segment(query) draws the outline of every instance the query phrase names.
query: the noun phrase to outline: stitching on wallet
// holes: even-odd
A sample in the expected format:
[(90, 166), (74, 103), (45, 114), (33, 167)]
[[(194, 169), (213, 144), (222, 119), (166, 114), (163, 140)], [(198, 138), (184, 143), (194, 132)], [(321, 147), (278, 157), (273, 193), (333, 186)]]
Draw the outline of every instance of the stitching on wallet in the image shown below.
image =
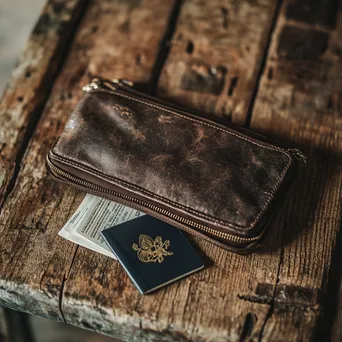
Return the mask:
[[(167, 203), (175, 206), (189, 211), (201, 217), (207, 218), (211, 221), (228, 225), (234, 227), (237, 225), (232, 223), (213, 218), (212, 216), (202, 213), (191, 208), (158, 195), (151, 192), (145, 189), (130, 183), (118, 178), (112, 176), (106, 175), (96, 170), (94, 170), (85, 165), (81, 164), (75, 160), (73, 161), (64, 158), (54, 153), (53, 156), (56, 159), (68, 165), (77, 167), (78, 168), (84, 169), (90, 173), (101, 177), (108, 180), (117, 182), (118, 183), (129, 188), (135, 189), (141, 192), (151, 196), (153, 198), (158, 198), (162, 200)], [(244, 226), (236, 226), (241, 228)]]
[(243, 228), (251, 228), (256, 223), (267, 207), (274, 195), (276, 190), (279, 186), (291, 164), (291, 158), (287, 151), (276, 146), (266, 146), (255, 141), (254, 141), (223, 128), (209, 123), (204, 122), (199, 119), (196, 119), (166, 108), (140, 100), (125, 94), (100, 90), (111, 95), (117, 95), (146, 105), (178, 116), (184, 119), (198, 123), (215, 129), (229, 134), (238, 138), (244, 140), (262, 148), (281, 152), (287, 156), (289, 161), (284, 169), (275, 185), (272, 188), (272, 192), (268, 197), (255, 219), (247, 226), (238, 225), (234, 223), (213, 218), (212, 216), (205, 214), (182, 204), (173, 201), (151, 192), (145, 189), (112, 176), (106, 175), (98, 171), (92, 169), (82, 164), (81, 165), (72, 158), (73, 162), (54, 153), (54, 157), (67, 164), (84, 168), (89, 172), (109, 180), (113, 180), (129, 188), (132, 188), (147, 194), (153, 198), (158, 199), (158, 198), (165, 202), (199, 216), (207, 219), (210, 221), (220, 223), (231, 227), (240, 230)]
[(206, 122), (204, 122), (201, 120), (190, 117), (184, 114), (179, 113), (173, 110), (166, 108), (138, 99), (135, 98), (125, 94), (120, 93), (116, 93), (108, 91), (102, 89), (101, 92), (104, 92), (109, 94), (114, 95), (120, 96), (146, 105), (152, 107), (174, 114), (184, 119), (202, 124), (207, 126), (227, 133), (238, 138), (246, 141), (263, 148), (273, 150), (279, 151), (285, 154), (289, 157), (288, 153), (283, 149), (276, 146), (266, 146), (250, 139), (247, 137), (242, 136), (235, 133), (231, 131)]
[(290, 161), (287, 165), (278, 181), (274, 187), (272, 187), (273, 193), (268, 198), (253, 222), (251, 222), (249, 226), (244, 226), (238, 225), (234, 223), (213, 218), (212, 216), (203, 213), (182, 204), (173, 201), (153, 193), (147, 190), (118, 178), (112, 176), (106, 175), (96, 170), (94, 170), (78, 162), (69, 160), (62, 157), (54, 153), (53, 155), (55, 159), (59, 159), (61, 162), (74, 166), (83, 168), (89, 172), (102, 177), (109, 180), (115, 181), (129, 188), (135, 189), (149, 195), (153, 198), (157, 199), (158, 198), (165, 202), (190, 212), (194, 214), (207, 219), (210, 221), (220, 223), (231, 227), (236, 229), (249, 228), (253, 226), (257, 221), (267, 206), (274, 194), (275, 189), (278, 187), (282, 179), (283, 179), (290, 164)]

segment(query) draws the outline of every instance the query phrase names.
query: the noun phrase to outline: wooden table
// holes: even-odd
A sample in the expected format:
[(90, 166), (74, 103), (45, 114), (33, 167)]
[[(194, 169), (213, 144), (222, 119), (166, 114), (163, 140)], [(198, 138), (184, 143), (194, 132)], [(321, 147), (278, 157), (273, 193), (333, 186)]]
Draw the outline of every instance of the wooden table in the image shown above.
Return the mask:
[[(342, 68), (342, 11), (342, 1), (276, 0), (143, 0), (139, 1), (99, 0), (88, 2), (80, 0), (49, 0), (16, 67), (0, 105), (0, 305), (72, 324), (130, 341), (295, 341), (340, 341), (342, 337), (341, 247), (342, 179)], [(81, 86), (87, 83), (91, 74), (110, 78), (124, 78), (137, 82), (145, 91), (252, 129), (302, 149), (310, 160), (300, 172), (296, 189), (276, 217), (264, 252), (245, 256), (236, 255), (199, 240), (194, 240), (210, 261), (206, 269), (149, 296), (140, 296), (117, 262), (70, 243), (56, 234), (80, 203), (85, 195), (55, 182), (46, 174), (45, 157), (52, 143), (61, 132), (70, 113), (82, 95)]]

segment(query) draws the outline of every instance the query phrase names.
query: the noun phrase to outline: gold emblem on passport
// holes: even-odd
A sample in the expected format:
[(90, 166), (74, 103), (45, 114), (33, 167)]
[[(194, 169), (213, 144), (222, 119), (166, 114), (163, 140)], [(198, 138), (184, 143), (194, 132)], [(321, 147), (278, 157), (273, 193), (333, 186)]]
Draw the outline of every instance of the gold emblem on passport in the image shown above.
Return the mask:
[(133, 243), (132, 247), (134, 251), (137, 251), (137, 255), (140, 260), (147, 263), (152, 262), (156, 262), (161, 263), (164, 261), (164, 257), (167, 256), (173, 255), (173, 253), (167, 250), (170, 245), (170, 241), (166, 239), (163, 243), (161, 236), (157, 236), (154, 240), (147, 235), (141, 234), (139, 237), (139, 246), (135, 243)]

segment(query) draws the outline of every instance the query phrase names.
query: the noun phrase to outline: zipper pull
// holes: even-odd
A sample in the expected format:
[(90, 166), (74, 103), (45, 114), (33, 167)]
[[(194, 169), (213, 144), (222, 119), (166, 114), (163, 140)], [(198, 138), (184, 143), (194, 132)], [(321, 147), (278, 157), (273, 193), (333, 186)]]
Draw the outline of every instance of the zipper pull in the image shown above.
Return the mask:
[(93, 78), (90, 83), (82, 87), (82, 91), (87, 92), (89, 92), (100, 88), (100, 80), (97, 78)]
[(288, 149), (288, 151), (299, 161), (304, 164), (308, 163), (307, 162), (307, 158), (299, 149), (293, 148)]
[(104, 79), (97, 78), (93, 78), (90, 83), (82, 87), (83, 92), (90, 92), (94, 90), (101, 89), (106, 89), (112, 91), (116, 91), (118, 87), (130, 87), (130, 88), (134, 86), (134, 83), (130, 81), (123, 79), (113, 79), (112, 81)]
[(127, 86), (132, 87), (134, 86), (134, 82), (124, 79), (113, 79), (112, 82), (119, 85), (122, 84)]

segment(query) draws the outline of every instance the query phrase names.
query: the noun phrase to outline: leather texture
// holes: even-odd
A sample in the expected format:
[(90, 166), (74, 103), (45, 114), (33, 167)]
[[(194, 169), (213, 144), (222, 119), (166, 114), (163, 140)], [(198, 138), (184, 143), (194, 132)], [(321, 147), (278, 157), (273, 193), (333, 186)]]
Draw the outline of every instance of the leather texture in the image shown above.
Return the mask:
[[(190, 220), (216, 231), (243, 237), (259, 236), (274, 210), (269, 210), (275, 197), (280, 198), (279, 192), (291, 181), (293, 168), (296, 163), (291, 154), (285, 149), (256, 138), (251, 134), (241, 132), (209, 120), (161, 105), (125, 91), (112, 92), (97, 90), (86, 94), (72, 114), (60, 138), (51, 151), (49, 157), (50, 161), (59, 168), (80, 179), (127, 195), (163, 209), (168, 212), (184, 218), (183, 222), (175, 225), (185, 229), (185, 220)], [(194, 227), (185, 230), (201, 233), (225, 244), (229, 242), (219, 236), (198, 230)], [(165, 215), (160, 211), (156, 216), (169, 222), (175, 221), (172, 215)], [(142, 210), (153, 215), (155, 211), (150, 207), (138, 206)]]

